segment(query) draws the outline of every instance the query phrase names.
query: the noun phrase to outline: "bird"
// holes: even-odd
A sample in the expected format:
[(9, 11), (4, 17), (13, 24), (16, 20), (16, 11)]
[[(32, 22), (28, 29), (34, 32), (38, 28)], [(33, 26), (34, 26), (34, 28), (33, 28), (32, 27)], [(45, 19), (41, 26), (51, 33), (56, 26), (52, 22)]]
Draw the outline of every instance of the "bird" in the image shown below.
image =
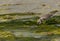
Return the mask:
[(48, 20), (50, 18), (54, 16), (54, 14), (58, 12), (58, 10), (54, 10), (49, 13), (41, 16), (40, 16), (38, 20), (37, 19), (37, 24), (42, 24), (44, 20)]

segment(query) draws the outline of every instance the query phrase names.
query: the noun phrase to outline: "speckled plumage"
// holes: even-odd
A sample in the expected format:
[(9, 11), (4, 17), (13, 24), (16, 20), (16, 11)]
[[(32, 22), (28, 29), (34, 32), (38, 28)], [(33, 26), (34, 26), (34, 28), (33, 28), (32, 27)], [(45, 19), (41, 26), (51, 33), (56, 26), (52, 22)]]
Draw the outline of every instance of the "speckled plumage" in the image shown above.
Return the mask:
[(44, 21), (42, 20), (46, 20), (50, 18), (50, 17), (54, 17), (52, 16), (57, 12), (59, 11), (57, 10), (53, 10), (55, 11), (52, 11), (48, 14), (47, 14), (40, 16), (40, 17), (37, 21), (38, 24), (40, 24)]

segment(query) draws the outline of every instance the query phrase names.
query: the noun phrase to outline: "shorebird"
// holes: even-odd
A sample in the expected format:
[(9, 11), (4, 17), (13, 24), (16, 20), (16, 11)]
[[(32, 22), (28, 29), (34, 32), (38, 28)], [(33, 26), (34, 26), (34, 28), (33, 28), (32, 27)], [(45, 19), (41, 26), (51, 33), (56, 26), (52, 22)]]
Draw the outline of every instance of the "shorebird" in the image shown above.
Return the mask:
[(48, 19), (54, 16), (55, 13), (59, 11), (57, 10), (53, 10), (55, 11), (52, 11), (48, 14), (47, 14), (40, 16), (40, 17), (37, 21), (38, 24), (42, 24), (43, 21)]

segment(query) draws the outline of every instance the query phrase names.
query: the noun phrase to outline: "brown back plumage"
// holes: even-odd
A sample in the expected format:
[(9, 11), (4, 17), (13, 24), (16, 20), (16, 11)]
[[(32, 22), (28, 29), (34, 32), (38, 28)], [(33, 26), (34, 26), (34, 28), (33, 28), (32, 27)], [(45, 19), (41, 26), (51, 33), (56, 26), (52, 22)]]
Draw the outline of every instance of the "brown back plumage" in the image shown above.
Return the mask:
[(41, 18), (37, 21), (40, 25), (44, 19), (45, 20), (46, 20), (53, 16), (57, 11), (58, 13), (58, 10), (53, 10), (55, 11), (52, 11), (48, 14), (46, 14), (40, 17)]

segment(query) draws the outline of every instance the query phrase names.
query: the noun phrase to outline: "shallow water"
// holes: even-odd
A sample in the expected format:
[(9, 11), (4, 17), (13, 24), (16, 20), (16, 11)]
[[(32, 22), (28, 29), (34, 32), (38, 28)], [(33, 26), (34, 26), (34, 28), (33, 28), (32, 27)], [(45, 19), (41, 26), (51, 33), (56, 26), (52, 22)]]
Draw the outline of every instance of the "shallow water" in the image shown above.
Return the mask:
[[(17, 39), (14, 40), (19, 41), (28, 41), (26, 40), (33, 41), (33, 40), (36, 41), (45, 41), (43, 40), (48, 41), (59, 41), (60, 39), (60, 35), (47, 35), (46, 33), (42, 34), (41, 33), (39, 34), (40, 33), (35, 33), (24, 30), (20, 30), (16, 29), (14, 30), (8, 30), (6, 31), (11, 31), (13, 33), (11, 34), (15, 34), (14, 35)], [(32, 40), (29, 40), (30, 39)]]
[[(23, 12), (21, 13), (25, 12), (29, 12), (42, 13), (47, 13), (51, 11), (51, 10), (58, 9), (60, 12), (59, 8), (60, 9), (59, 3), (60, 5), (60, 0), (8, 0), (10, 1), (6, 0), (0, 0), (0, 14), (8, 13), (6, 14), (11, 13), (16, 13)], [(46, 4), (45, 8), (44, 6), (43, 8), (42, 4)]]
[[(34, 12), (34, 13), (42, 13), (42, 14), (45, 14), (51, 11), (51, 10), (55, 10), (56, 9), (59, 10), (59, 12), (57, 14), (59, 14), (60, 15), (60, 0), (0, 0), (0, 14), (6, 14), (7, 13), (8, 14), (8, 13), (21, 13), (21, 12), (24, 13), (24, 12)], [(47, 36), (48, 35), (43, 33), (43, 34), (39, 34), (39, 33), (33, 33), (32, 31), (31, 32), (23, 30), (20, 29), (20, 30), (13, 30), (11, 29), (11, 30), (7, 30), (7, 31), (11, 31), (16, 37), (25, 37), (27, 39), (26, 37), (31, 37), (33, 39), (33, 38), (36, 38), (33, 40), (38, 41), (39, 40), (39, 41), (44, 41), (44, 40), (47, 40), (47, 41), (53, 41), (53, 39), (56, 39), (56, 40), (54, 40), (54, 41), (59, 41), (60, 38), (60, 35), (59, 36), (58, 35), (56, 36), (56, 35), (51, 36), (51, 37)], [(19, 16), (19, 20), (21, 18), (22, 19), (22, 18), (31, 18), (32, 16)], [(34, 25), (34, 26), (31, 26), (31, 28), (33, 28), (32, 30), (34, 29), (33, 27), (35, 26), (36, 28), (37, 26)], [(46, 6), (42, 6), (44, 3)], [(24, 19), (23, 21), (25, 21)], [(60, 25), (58, 25), (60, 27)], [(4, 30), (6, 30), (6, 28)], [(35, 39), (37, 39), (37, 40), (35, 40)], [(35, 17), (35, 16), (34, 17)], [(7, 26), (7, 25), (6, 25)], [(3, 26), (2, 26), (3, 27)], [(53, 38), (52, 37), (53, 37)], [(23, 39), (23, 38), (22, 38)], [(20, 41), (20, 40), (19, 40)], [(23, 41), (24, 41), (24, 40)]]

